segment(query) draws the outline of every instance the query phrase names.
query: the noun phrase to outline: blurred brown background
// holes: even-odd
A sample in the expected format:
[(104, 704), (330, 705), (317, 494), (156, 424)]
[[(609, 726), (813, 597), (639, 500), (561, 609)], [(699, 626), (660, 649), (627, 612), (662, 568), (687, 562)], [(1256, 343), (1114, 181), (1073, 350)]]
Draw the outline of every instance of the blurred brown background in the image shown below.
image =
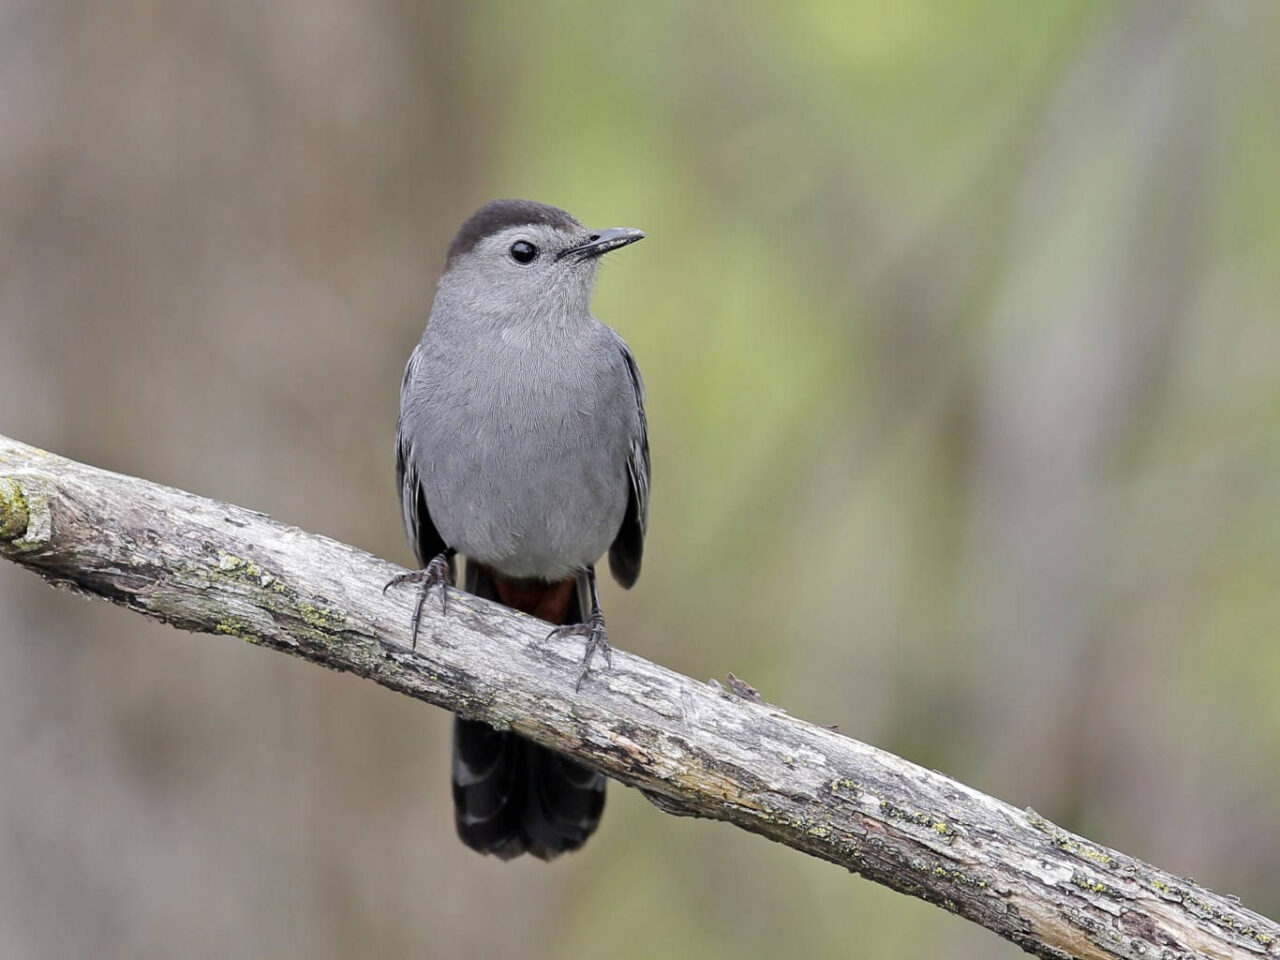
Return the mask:
[[(567, 207), (591, 225), (640, 225), (651, 237), (603, 270), (595, 308), (631, 341), (647, 379), (655, 477), (650, 542), (639, 587), (605, 596), (616, 643), (700, 678), (735, 671), (792, 711), (903, 755), (1280, 915), (1280, 5), (1259, 2), (940, 0), (932, 3), (648, 4), (285, 0), (279, 3), (4, 0), (0, 4), (0, 432), (79, 459), (226, 499), (407, 563), (393, 482), (392, 441), (402, 365), (424, 322), (446, 242), (465, 214), (491, 196), (524, 195)], [(103, 604), (85, 602), (0, 563), (0, 957), (1013, 957), (1013, 949), (959, 919), (723, 825), (672, 819), (615, 786), (601, 830), (583, 852), (552, 864), (482, 860), (454, 841), (447, 781), (448, 716), (373, 686), (229, 640), (180, 634)]]

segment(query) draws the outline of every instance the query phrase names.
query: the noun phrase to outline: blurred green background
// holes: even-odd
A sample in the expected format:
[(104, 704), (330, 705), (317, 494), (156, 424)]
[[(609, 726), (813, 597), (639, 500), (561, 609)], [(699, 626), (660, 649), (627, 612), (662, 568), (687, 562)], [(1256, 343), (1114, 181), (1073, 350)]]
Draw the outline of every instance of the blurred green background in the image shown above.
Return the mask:
[[(402, 364), (423, 326), (447, 240), (471, 209), (493, 196), (526, 196), (566, 207), (592, 226), (639, 225), (651, 237), (602, 269), (595, 311), (631, 341), (647, 381), (654, 469), (650, 543), (638, 588), (604, 597), (616, 644), (700, 678), (738, 673), (792, 712), (894, 751), (1277, 915), (1280, 903), (1280, 4), (943, 0), (930, 3), (446, 3), (412, 0), (4, 1), (0, 4), (0, 432), (89, 462), (227, 499), (408, 563), (393, 482), (392, 445)], [(482, 860), (455, 842), (447, 781), (448, 715), (357, 680), (226, 640), (180, 634), (103, 604), (84, 602), (0, 563), (0, 957), (984, 957), (1021, 955), (976, 926), (724, 825), (669, 818), (618, 786), (591, 844), (554, 864)]]

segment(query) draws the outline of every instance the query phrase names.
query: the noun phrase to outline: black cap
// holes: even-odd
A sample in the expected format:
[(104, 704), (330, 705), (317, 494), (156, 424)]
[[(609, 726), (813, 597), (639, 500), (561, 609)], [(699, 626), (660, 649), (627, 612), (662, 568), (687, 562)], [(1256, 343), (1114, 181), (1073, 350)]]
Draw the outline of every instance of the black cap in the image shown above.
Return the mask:
[(472, 214), (462, 225), (450, 245), (446, 261), (446, 269), (460, 256), (472, 250), (477, 244), (490, 235), (510, 227), (537, 224), (550, 226), (569, 231), (580, 231), (584, 229), (581, 223), (563, 209), (532, 201), (508, 198), (491, 201)]

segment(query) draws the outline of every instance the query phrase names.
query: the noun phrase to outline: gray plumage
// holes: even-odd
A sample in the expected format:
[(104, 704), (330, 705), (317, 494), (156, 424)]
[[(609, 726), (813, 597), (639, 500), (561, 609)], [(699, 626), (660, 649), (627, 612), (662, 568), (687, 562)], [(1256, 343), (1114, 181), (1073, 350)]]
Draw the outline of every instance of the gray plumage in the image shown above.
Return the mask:
[[(574, 221), (572, 227), (537, 223), (501, 227), (455, 256), (439, 284), (428, 325), (407, 366), (402, 387), (398, 443), (402, 503), (409, 537), (415, 542), (422, 525), (417, 506), (424, 498), (440, 542), (510, 577), (558, 580), (592, 564), (617, 541), (611, 569), (629, 587), (638, 575), (648, 508), (649, 460), (642, 385), (636, 364), (624, 340), (590, 314), (590, 301), (597, 259), (555, 258), (557, 252), (584, 242), (589, 233)], [(525, 266), (510, 260), (509, 246), (521, 238), (539, 246), (539, 259)], [(424, 565), (444, 547), (434, 542), (418, 552)], [(618, 541), (630, 505), (632, 528)]]
[[(649, 457), (642, 382), (634, 359), (622, 338), (591, 315), (590, 302), (599, 255), (643, 237), (639, 231), (620, 229), (592, 232), (559, 208), (508, 199), (484, 206), (461, 227), (450, 248), (425, 332), (404, 372), (397, 440), (397, 469), (406, 531), (424, 568), (457, 550), (468, 558), (468, 586), (484, 595), (505, 600), (519, 591), (527, 610), (588, 636), (588, 653), (608, 647), (595, 590), (594, 564), (607, 550), (614, 578), (629, 588), (639, 575), (648, 513)], [(580, 845), (596, 825), (603, 801), (603, 778), (533, 744), (462, 719), (455, 731), (454, 787), (459, 834), (473, 848), (507, 857), (527, 851), (547, 859)], [(560, 587), (572, 578), (579, 587), (571, 602)]]
[(644, 426), (626, 345), (615, 333), (586, 314), (561, 329), (541, 329), (539, 316), (523, 317), (504, 332), (477, 338), (466, 312), (438, 296), (427, 333), (414, 352), (406, 373), (402, 418), (408, 466), (420, 487), (443, 542), (511, 577), (559, 580), (596, 561), (616, 539), (631, 493), (631, 478), (647, 472), (642, 463)]

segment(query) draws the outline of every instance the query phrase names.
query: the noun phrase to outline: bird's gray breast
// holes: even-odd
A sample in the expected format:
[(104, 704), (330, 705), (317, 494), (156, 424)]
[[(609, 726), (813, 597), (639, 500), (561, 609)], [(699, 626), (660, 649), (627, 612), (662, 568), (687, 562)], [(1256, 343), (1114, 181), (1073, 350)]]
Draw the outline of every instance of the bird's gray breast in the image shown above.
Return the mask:
[(579, 331), (505, 330), (465, 342), (453, 338), (448, 325), (432, 322), (422, 340), (420, 355), (402, 397), (402, 418), (412, 437), (412, 452), (432, 521), (447, 544), (509, 576), (556, 579), (597, 560), (607, 550), (621, 523), (628, 497), (626, 458), (640, 415), (614, 334), (594, 321)]

